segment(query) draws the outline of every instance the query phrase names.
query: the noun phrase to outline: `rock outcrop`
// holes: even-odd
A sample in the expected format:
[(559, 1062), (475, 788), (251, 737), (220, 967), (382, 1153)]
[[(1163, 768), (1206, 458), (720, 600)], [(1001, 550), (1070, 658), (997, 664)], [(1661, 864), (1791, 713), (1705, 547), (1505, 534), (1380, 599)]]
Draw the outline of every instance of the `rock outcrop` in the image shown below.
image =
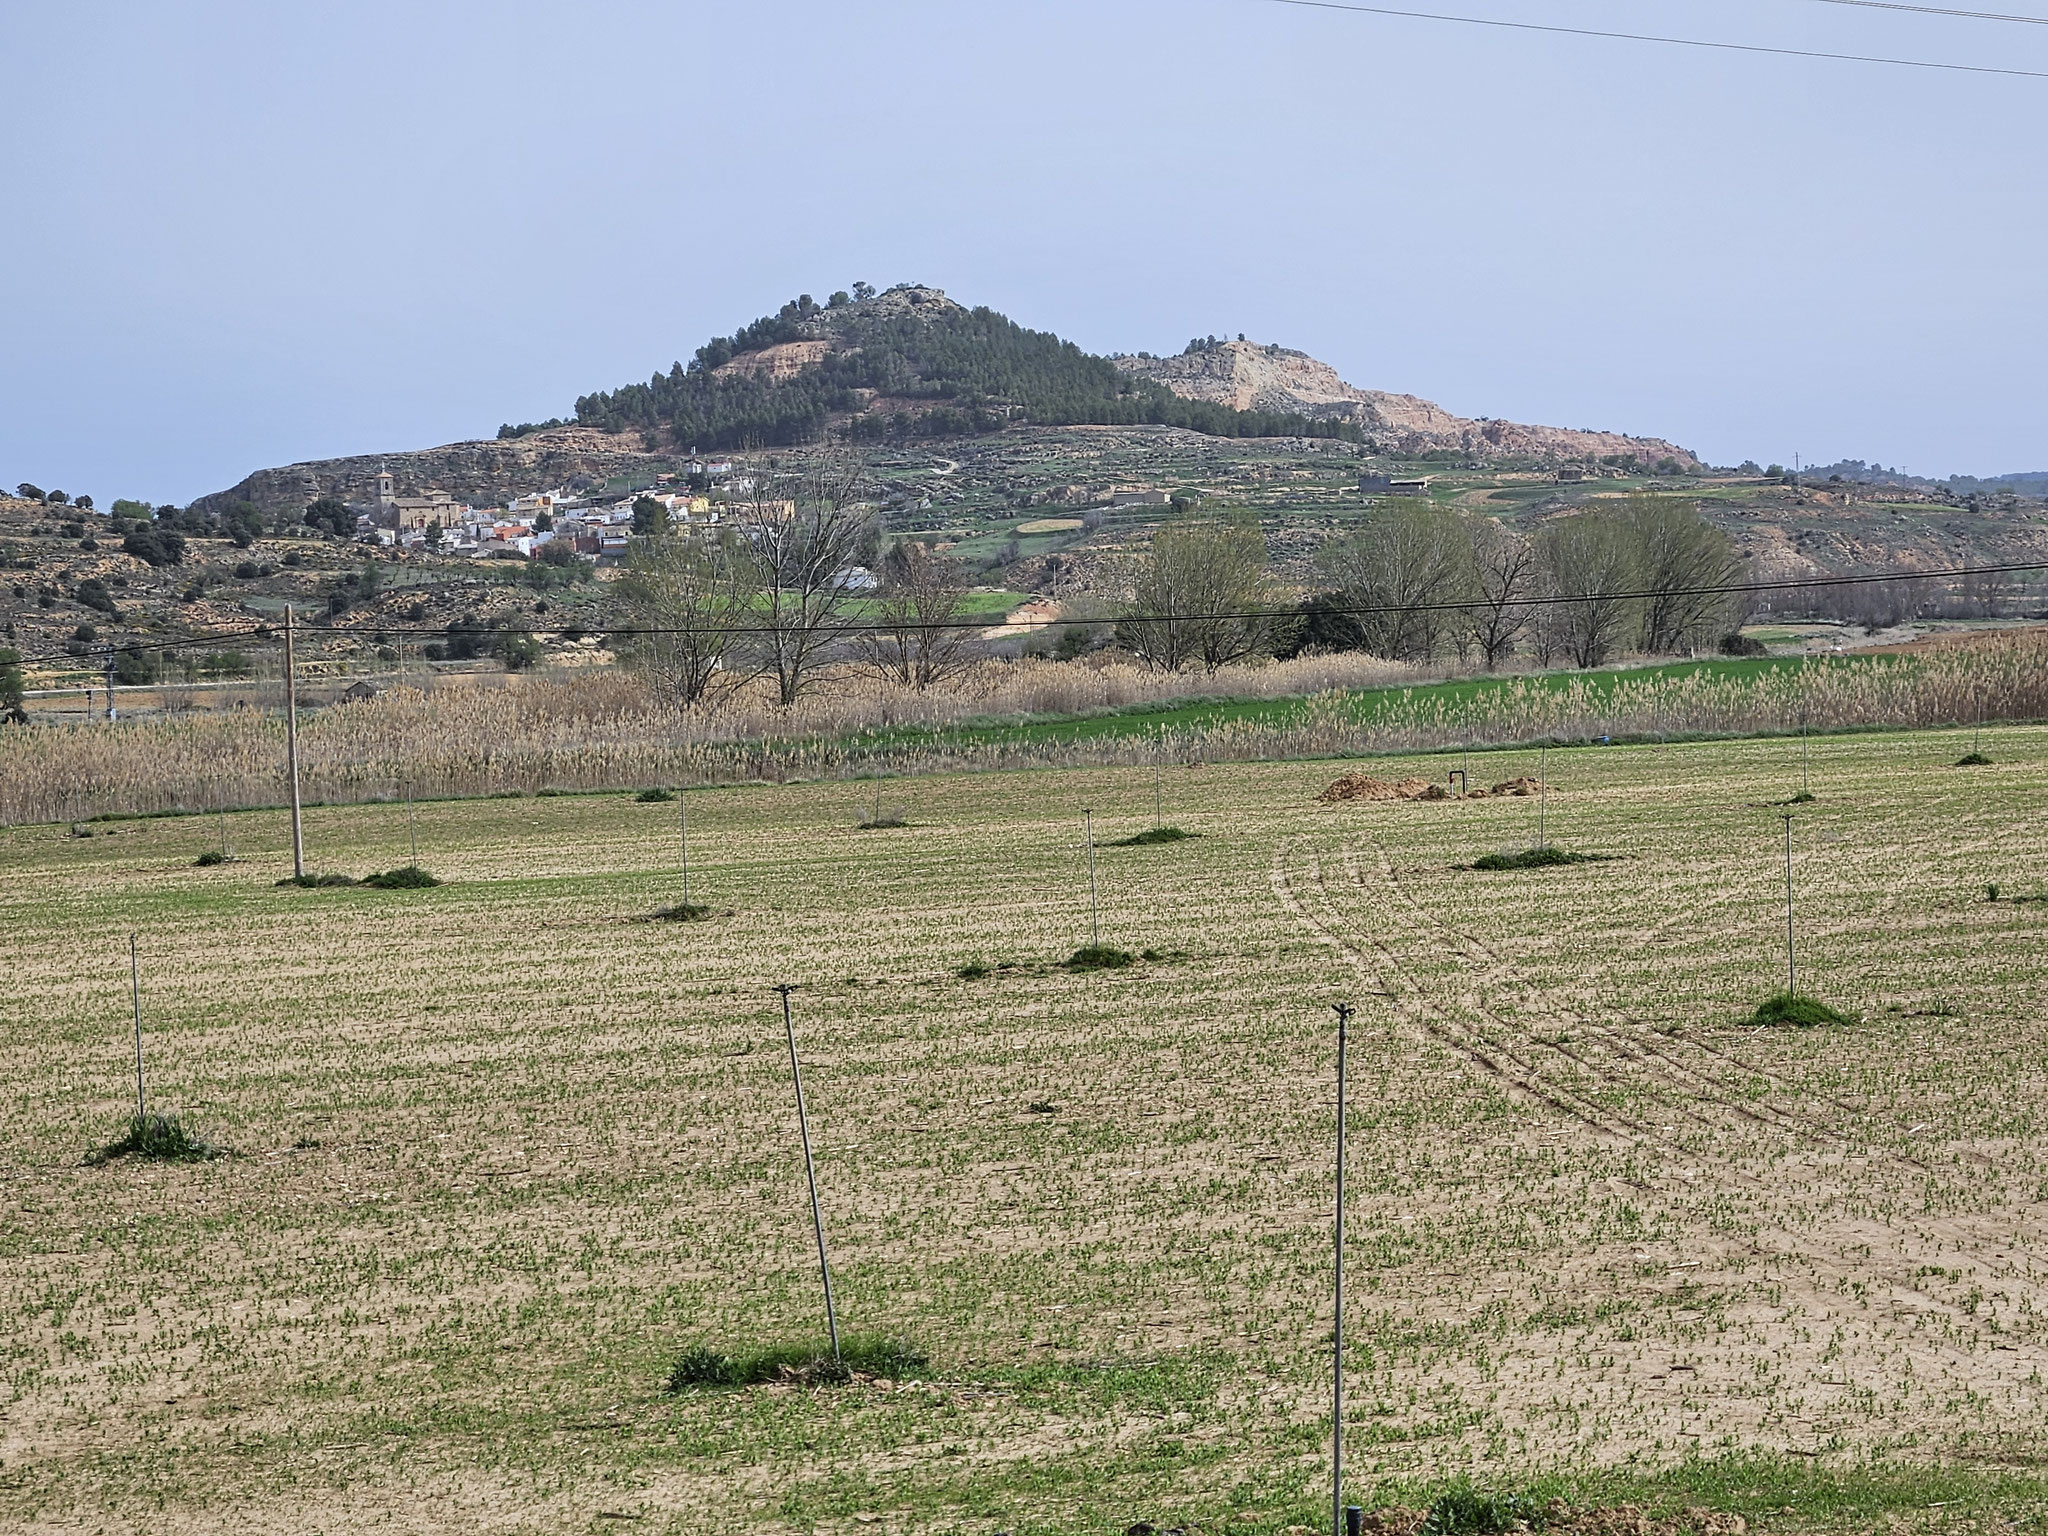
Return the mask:
[(1405, 455), (1448, 449), (1480, 458), (1520, 457), (1590, 461), (1630, 455), (1652, 466), (1668, 458), (1689, 469), (1700, 463), (1692, 453), (1661, 439), (1462, 418), (1429, 401), (1410, 395), (1356, 389), (1342, 380), (1332, 367), (1302, 352), (1267, 344), (1233, 341), (1195, 349), (1171, 358), (1119, 357), (1116, 366), (1162, 384), (1184, 398), (1202, 400), (1236, 409), (1302, 414), (1317, 419), (1351, 423), (1374, 433), (1385, 451)]
[(239, 501), (250, 501), (266, 514), (301, 509), (326, 495), (357, 505), (375, 501), (379, 469), (391, 471), (396, 496), (409, 498), (443, 490), (459, 502), (496, 503), (508, 495), (572, 485), (580, 476), (599, 483), (611, 476), (671, 467), (673, 454), (658, 456), (638, 452), (638, 439), (580, 426), (564, 426), (513, 438), (462, 442), (424, 450), (320, 460), (257, 471), (230, 489), (200, 498), (193, 506), (206, 513)]

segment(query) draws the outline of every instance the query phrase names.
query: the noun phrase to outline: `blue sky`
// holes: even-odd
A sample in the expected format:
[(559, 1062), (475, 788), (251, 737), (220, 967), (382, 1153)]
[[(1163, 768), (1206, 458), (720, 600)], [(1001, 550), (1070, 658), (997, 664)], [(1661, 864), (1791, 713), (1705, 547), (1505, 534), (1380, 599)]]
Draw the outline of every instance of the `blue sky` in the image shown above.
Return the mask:
[[(181, 502), (267, 464), (489, 436), (499, 423), (568, 413), (576, 395), (648, 375), (799, 292), (919, 280), (1100, 350), (1177, 351), (1192, 335), (1244, 333), (1312, 351), (1357, 385), (1417, 392), (1463, 413), (1668, 436), (1717, 461), (1868, 458), (1941, 475), (2048, 468), (2048, 82), (1696, 51), (1221, 0), (672, 4), (102, 3), (0, 7), (8, 87), (0, 154), (0, 481)], [(1445, 0), (1464, 14), (2048, 70), (2048, 28), (1914, 16), (1801, 0)]]

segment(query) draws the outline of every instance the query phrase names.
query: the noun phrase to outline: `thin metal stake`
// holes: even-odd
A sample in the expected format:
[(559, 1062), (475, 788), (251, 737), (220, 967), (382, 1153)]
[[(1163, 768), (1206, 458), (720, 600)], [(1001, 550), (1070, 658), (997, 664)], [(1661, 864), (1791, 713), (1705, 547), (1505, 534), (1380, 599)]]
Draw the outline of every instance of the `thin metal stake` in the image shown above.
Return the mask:
[(682, 871), (682, 896), (685, 906), (690, 905), (689, 884), (689, 871), (687, 849), (687, 799), (685, 790), (679, 785), (678, 794)]
[(1785, 864), (1786, 870), (1788, 995), (1796, 995), (1796, 972), (1794, 946), (1794, 926), (1792, 852), (1792, 824), (1794, 819), (1791, 813), (1781, 813), (1785, 826)]
[(418, 868), (416, 821), (412, 782), (408, 779), (405, 784), (407, 804), (412, 867)]
[(1539, 744), (1539, 848), (1547, 847), (1547, 771), (1546, 762), (1547, 744)]
[(1333, 1005), (1338, 1020), (1335, 1231), (1332, 1466), (1333, 1536), (1343, 1536), (1343, 1385), (1344, 1186), (1346, 1130), (1347, 1026), (1354, 1009), (1347, 1002)]
[(228, 835), (227, 810), (225, 803), (225, 783), (217, 780), (217, 794), (220, 824), (222, 858), (225, 863), (231, 856)]
[(294, 609), (288, 604), (285, 611), (285, 656), (287, 723), (287, 737), (294, 878), (302, 879), (305, 875), (298, 751), (297, 740), (294, 625)]
[(790, 1000), (794, 985), (782, 984), (775, 989), (781, 994), (811, 1203), (834, 1363), (840, 1361), (840, 1348), (827, 1254), (807, 1123), (800, 1068), (794, 1034)]
[(1095, 849), (1092, 833), (1092, 809), (1085, 809), (1084, 813), (1087, 835), (1091, 898), (1091, 945), (1100, 948), (1099, 915), (1095, 861)]
[(1155, 830), (1160, 830), (1163, 826), (1162, 790), (1161, 785), (1162, 764), (1159, 758), (1155, 756)]
[(139, 960), (138, 935), (131, 931), (131, 994), (133, 1004), (136, 1058), (137, 1118), (141, 1119), (146, 1114), (142, 1029), (142, 1020), (139, 996)]

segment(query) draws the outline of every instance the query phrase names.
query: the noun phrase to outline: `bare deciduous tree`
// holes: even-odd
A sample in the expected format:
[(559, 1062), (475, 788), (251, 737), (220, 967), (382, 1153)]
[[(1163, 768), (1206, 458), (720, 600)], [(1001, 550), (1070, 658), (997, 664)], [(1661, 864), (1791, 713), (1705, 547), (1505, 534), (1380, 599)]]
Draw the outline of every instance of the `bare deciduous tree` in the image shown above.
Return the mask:
[(1546, 595), (1556, 598), (1545, 617), (1546, 647), (1554, 644), (1574, 665), (1584, 668), (1603, 664), (1627, 641), (1639, 619), (1640, 601), (1631, 595), (1639, 586), (1638, 547), (1622, 517), (1596, 509), (1557, 519), (1544, 529), (1539, 540)]
[(738, 680), (727, 667), (737, 656), (743, 630), (753, 622), (756, 585), (751, 552), (729, 528), (692, 535), (666, 535), (636, 540), (628, 557), (626, 573), (613, 591), (630, 631), (621, 646), (629, 663), (643, 670), (658, 691), (684, 708), (716, 702), (719, 682)]
[(1319, 558), (1324, 574), (1344, 595), (1372, 653), (1395, 660), (1427, 660), (1434, 656), (1457, 622), (1457, 612), (1443, 605), (1465, 601), (1469, 595), (1473, 560), (1470, 535), (1456, 514), (1421, 501), (1398, 501), (1374, 513), (1355, 533), (1326, 547)]
[(856, 652), (864, 664), (882, 676), (921, 692), (964, 668), (980, 651), (972, 626), (959, 622), (967, 589), (965, 573), (957, 560), (935, 552), (923, 542), (904, 540), (892, 546), (881, 563), (881, 591), (856, 642)]
[(873, 517), (859, 499), (864, 477), (863, 461), (841, 448), (829, 447), (810, 454), (793, 467), (762, 469), (745, 499), (729, 504), (739, 532), (752, 549), (761, 596), (752, 648), (760, 671), (775, 677), (779, 703), (794, 704), (840, 647), (852, 621), (848, 604), (863, 591), (862, 562), (870, 556), (875, 537)]
[(1495, 670), (1512, 654), (1518, 641), (1530, 627), (1532, 610), (1528, 600), (1533, 594), (1538, 575), (1536, 551), (1530, 539), (1492, 518), (1480, 518), (1469, 526), (1473, 556), (1472, 599), (1476, 606), (1469, 611), (1470, 629), (1487, 671)]
[(1711, 645), (1730, 629), (1735, 605), (1722, 589), (1738, 579), (1745, 565), (1728, 536), (1702, 518), (1696, 505), (1679, 498), (1637, 494), (1630, 497), (1620, 515), (1637, 549), (1637, 577), (1647, 594), (1641, 608), (1642, 648), (1651, 654), (1677, 654), (1700, 645)]
[(1175, 672), (1196, 661), (1209, 670), (1271, 649), (1280, 619), (1271, 611), (1274, 598), (1263, 535), (1254, 522), (1233, 520), (1161, 529), (1134, 585), (1133, 600), (1117, 627), (1118, 642), (1154, 669)]

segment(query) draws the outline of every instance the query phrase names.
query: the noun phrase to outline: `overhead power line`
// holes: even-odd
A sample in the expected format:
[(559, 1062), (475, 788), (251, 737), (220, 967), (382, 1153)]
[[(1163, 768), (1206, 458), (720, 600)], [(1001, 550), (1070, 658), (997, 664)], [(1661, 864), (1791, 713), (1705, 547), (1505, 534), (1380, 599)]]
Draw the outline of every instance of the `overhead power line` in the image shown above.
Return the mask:
[(1337, 0), (1267, 0), (1271, 3), (1311, 9), (1461, 24), (1517, 31), (1638, 42), (1716, 51), (1882, 65), (1939, 71), (2048, 80), (2048, 72), (2010, 67), (1943, 62), (1892, 56), (1876, 56), (1578, 27), (1348, 3)]
[[(1402, 614), (1482, 611), (1497, 607), (1538, 608), (1596, 601), (1610, 602), (1698, 596), (1747, 595), (1783, 591), (1816, 590), (1896, 582), (1929, 582), (2048, 572), (2048, 561), (1921, 570), (1898, 570), (1854, 575), (1652, 588), (1626, 591), (1538, 594), (1499, 604), (1480, 599), (1414, 604), (1332, 605), (1319, 612), (1354, 617)], [(261, 624), (239, 630), (187, 639), (103, 646), (87, 650), (22, 657), (22, 665), (229, 645), (276, 635), (274, 626)], [(1298, 607), (1091, 618), (1061, 616), (1030, 627), (1034, 629), (1122, 622), (1156, 625), (1283, 619), (1299, 615)], [(574, 627), (583, 634), (617, 639), (698, 633), (731, 635), (786, 633), (791, 626), (767, 624), (727, 625), (708, 622), (692, 626), (622, 626), (561, 625), (557, 631)], [(828, 626), (834, 634), (847, 636), (1002, 628), (1004, 620), (984, 617), (941, 621), (895, 621)], [(392, 625), (344, 626), (303, 623), (300, 632), (365, 638), (368, 634), (443, 639), (451, 637), (447, 627)], [(457, 631), (481, 639), (504, 630)]]
[(1923, 5), (1899, 3), (1899, 0), (1815, 0), (1820, 3), (1944, 17), (2041, 26), (2048, 26), (2048, 17), (1983, 12)]

